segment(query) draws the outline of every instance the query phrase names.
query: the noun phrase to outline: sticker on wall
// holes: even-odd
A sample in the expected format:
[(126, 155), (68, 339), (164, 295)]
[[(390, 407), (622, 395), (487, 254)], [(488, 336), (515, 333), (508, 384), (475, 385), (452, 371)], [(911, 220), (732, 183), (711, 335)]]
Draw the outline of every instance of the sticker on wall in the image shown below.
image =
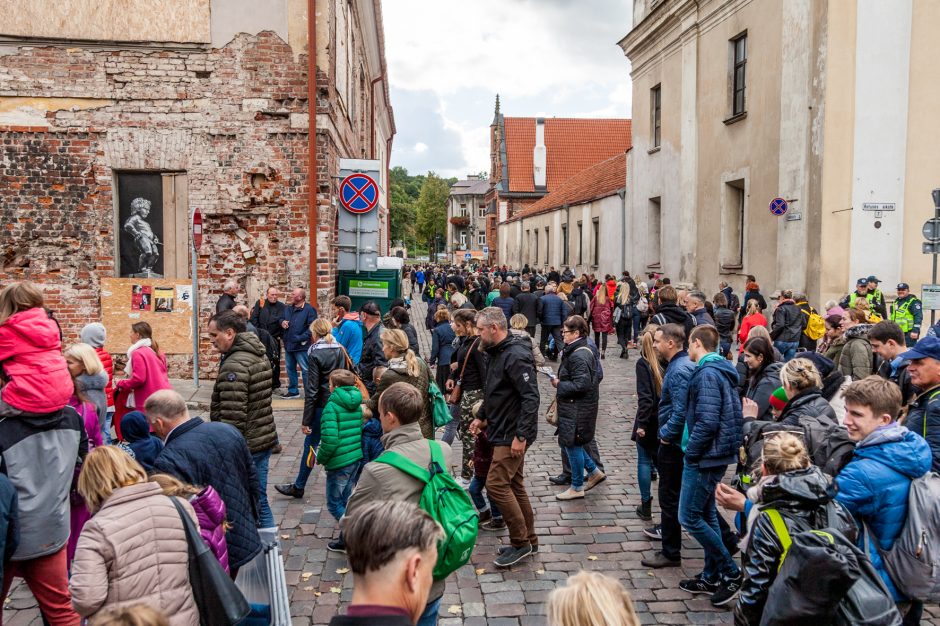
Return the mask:
[(143, 311), (151, 311), (152, 291), (152, 286), (133, 285), (132, 289), (131, 308), (132, 310)]
[(191, 308), (192, 306), (192, 287), (189, 285), (176, 285), (176, 299), (178, 304), (187, 306)]
[(156, 287), (154, 292), (155, 306), (155, 312), (169, 313), (173, 313), (174, 295), (174, 291), (173, 287)]

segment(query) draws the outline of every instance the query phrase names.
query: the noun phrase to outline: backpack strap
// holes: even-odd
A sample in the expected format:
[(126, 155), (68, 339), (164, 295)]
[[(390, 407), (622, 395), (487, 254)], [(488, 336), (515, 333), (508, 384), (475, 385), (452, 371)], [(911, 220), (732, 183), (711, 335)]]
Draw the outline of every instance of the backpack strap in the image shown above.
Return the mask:
[(792, 542), (790, 535), (782, 516), (777, 509), (764, 509), (763, 512), (767, 514), (780, 541), (783, 548), (778, 565), (778, 571), (781, 568), (791, 546)]
[(426, 484), (430, 481), (430, 473), (402, 455), (393, 451), (385, 451), (373, 461), (375, 462), (384, 463), (401, 471)]

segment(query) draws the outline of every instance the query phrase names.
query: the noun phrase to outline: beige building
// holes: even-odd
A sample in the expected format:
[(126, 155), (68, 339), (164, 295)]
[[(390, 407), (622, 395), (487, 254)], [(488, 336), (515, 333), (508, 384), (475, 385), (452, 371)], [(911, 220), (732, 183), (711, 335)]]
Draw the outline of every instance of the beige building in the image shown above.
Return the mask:
[(451, 186), (446, 209), (447, 215), (447, 227), (446, 240), (447, 250), (457, 262), (462, 261), (469, 251), (471, 258), (484, 259), (489, 255), (483, 252), (485, 247), (488, 253), (486, 225), (487, 219), (487, 206), (484, 199), (491, 186), (486, 178), (479, 175), (468, 175), (466, 179), (459, 180)]
[(634, 0), (634, 27), (620, 43), (632, 65), (634, 133), (628, 164), (628, 252), (632, 269), (661, 271), (677, 281), (694, 283), (709, 291), (724, 279), (741, 289), (746, 273), (755, 275), (765, 292), (778, 288), (805, 289), (816, 304), (847, 292), (859, 276), (877, 275), (890, 296), (899, 280), (910, 283), (915, 291), (930, 280), (930, 259), (921, 253), (921, 224), (934, 215), (930, 191), (940, 185), (940, 120), (934, 111), (940, 91), (940, 66), (932, 55), (935, 27), (940, 26), (940, 4), (929, 0), (731, 0)]

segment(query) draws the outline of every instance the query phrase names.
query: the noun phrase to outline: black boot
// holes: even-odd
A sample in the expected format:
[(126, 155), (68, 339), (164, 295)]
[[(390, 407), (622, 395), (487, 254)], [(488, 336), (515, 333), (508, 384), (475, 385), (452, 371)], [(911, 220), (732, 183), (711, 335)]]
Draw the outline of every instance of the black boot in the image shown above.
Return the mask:
[(304, 497), (304, 489), (299, 489), (292, 483), (275, 485), (275, 490), (283, 495), (299, 499)]
[(652, 512), (651, 508), (652, 502), (652, 497), (650, 499), (642, 502), (637, 506), (636, 511), (637, 516), (641, 519), (647, 521), (652, 520)]

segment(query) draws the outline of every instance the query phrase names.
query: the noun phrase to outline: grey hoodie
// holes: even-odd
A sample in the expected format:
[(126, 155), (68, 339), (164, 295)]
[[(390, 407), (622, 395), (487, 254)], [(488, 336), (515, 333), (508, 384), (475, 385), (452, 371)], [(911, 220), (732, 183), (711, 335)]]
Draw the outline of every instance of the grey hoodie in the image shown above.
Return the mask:
[(105, 389), (108, 382), (108, 377), (107, 372), (103, 371), (93, 375), (83, 374), (78, 376), (77, 380), (87, 398), (95, 405), (98, 417), (99, 424), (103, 429), (107, 412), (107, 400)]

